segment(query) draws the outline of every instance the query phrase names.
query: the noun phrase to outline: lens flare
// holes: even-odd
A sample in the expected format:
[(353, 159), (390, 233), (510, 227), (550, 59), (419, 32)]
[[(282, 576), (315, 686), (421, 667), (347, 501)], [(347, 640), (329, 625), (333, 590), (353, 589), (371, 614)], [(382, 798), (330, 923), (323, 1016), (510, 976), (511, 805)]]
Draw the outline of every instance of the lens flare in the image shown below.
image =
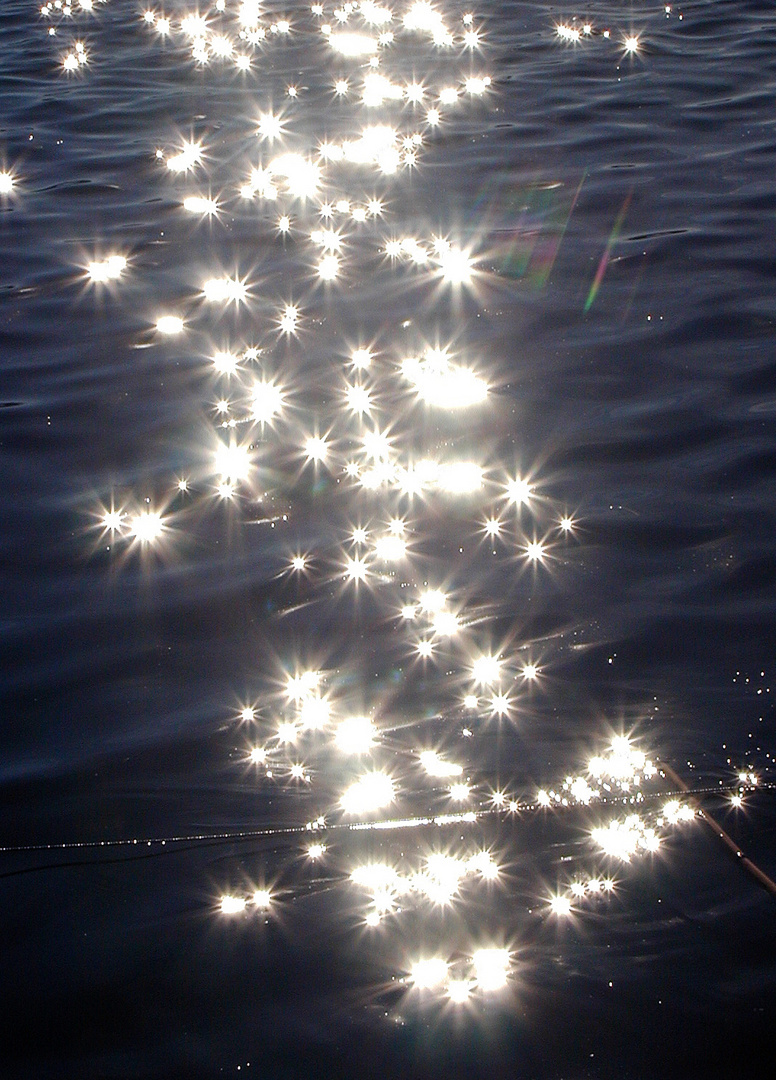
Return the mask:
[[(120, 490), (100, 493), (89, 518), (97, 545), (136, 554), (150, 576), (185, 526), (229, 520), (229, 559), (249, 552), (248, 685), (226, 707), (230, 723), (241, 726), (233, 763), (284, 825), (259, 827), (255, 870), (241, 892), (226, 880), (211, 908), (258, 926), (278, 915), (295, 888), (352, 891), (341, 917), (395, 950), (395, 981), (417, 1004), (481, 1002), (513, 983), (517, 951), (510, 951), (512, 869), (502, 836), (534, 816), (548, 827), (559, 814), (580, 823), (581, 842), (557, 863), (557, 894), (537, 883), (537, 917), (556, 922), (604, 911), (631, 864), (658, 856), (668, 836), (687, 833), (708, 816), (631, 734), (595, 742), (590, 760), (535, 787), (502, 746), (536, 733), (561, 657), (582, 644), (580, 628), (545, 633), (545, 590), (586, 531), (552, 491), (558, 480), (530, 461), (512, 422), (518, 393), (499, 371), (504, 301), (489, 294), (500, 275), (491, 247), (501, 229), (494, 173), (466, 205), (465, 177), (456, 179), (456, 156), (492, 129), (508, 83), (486, 71), (490, 29), (475, 13), (421, 0), (391, 7), (373, 0), (316, 3), (291, 19), (256, 0), (175, 1), (168, 12), (150, 8), (131, 21), (165, 76), (178, 64), (194, 87), (197, 110), (131, 181), (149, 184), (147, 204), (160, 219), (150, 244), (109, 252), (120, 226), (88, 241), (94, 258), (77, 264), (90, 304), (134, 303), (133, 296), (163, 297), (139, 311), (138, 350), (151, 346), (158, 365), (150, 393), (187, 369), (185, 408), (192, 386), (203, 385), (199, 411), (211, 433), (184, 465), (177, 442), (160, 493), (144, 499)], [(55, 44), (54, 78), (83, 81), (108, 70), (94, 39), (56, 33), (84, 13), (99, 20), (97, 0), (51, 0), (39, 9)], [(648, 60), (642, 34), (570, 20), (544, 27), (559, 66), (598, 46), (628, 68)], [(578, 294), (585, 314), (601, 295), (631, 200), (615, 203), (611, 230)], [(11, 223), (28, 194), (16, 166), (2, 162), (0, 201)], [(742, 766), (722, 800), (728, 813), (742, 809), (758, 775)], [(446, 220), (457, 184), (461, 201), (457, 227)], [(173, 266), (186, 295), (165, 292)], [(268, 648), (251, 645), (253, 620)], [(286, 867), (263, 865), (288, 852)], [(525, 756), (544, 770), (544, 752)], [(503, 915), (503, 933), (487, 929)]]

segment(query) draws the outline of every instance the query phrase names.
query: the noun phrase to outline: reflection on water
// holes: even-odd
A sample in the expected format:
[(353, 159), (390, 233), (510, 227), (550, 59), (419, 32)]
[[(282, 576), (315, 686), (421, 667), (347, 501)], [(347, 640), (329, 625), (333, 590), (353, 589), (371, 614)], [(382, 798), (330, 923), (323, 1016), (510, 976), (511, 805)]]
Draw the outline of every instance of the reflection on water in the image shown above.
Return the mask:
[[(114, 18), (115, 2), (55, 0), (39, 9), (59, 68), (50, 78), (98, 82), (109, 96), (114, 64), (159, 72), (159, 100), (133, 121), (134, 160), (118, 186), (100, 193), (100, 226), (67, 250), (83, 331), (115, 310), (118, 336), (145, 385), (125, 459), (103, 470), (95, 448), (83, 458), (98, 468), (79, 504), (91, 530), (77, 542), (118, 590), (99, 613), (107, 621), (136, 586), (149, 610), (190, 611), (216, 604), (230, 641), (251, 640), (232, 702), (220, 703), (222, 755), (232, 754), (226, 784), (257, 799), (254, 819), (209, 824), (204, 810), (187, 838), (260, 839), (257, 857), (220, 868), (210, 901), (215, 919), (289, 922), (295, 902), (332, 893), (365, 957), (372, 949), (393, 986), (459, 1007), (486, 995), (517, 993), (527, 967), (517, 909), (546, 926), (600, 919), (619, 899), (634, 866), (653, 866), (668, 839), (701, 830), (698, 799), (677, 788), (657, 733), (644, 718), (654, 705), (568, 729), (562, 718), (573, 659), (649, 615), (626, 614), (629, 598), (611, 585), (611, 631), (566, 598), (568, 577), (582, 596), (586, 544), (616, 516), (619, 537), (652, 555), (661, 533), (626, 520), (636, 481), (625, 473), (638, 456), (662, 470), (654, 429), (638, 434), (657, 411), (677, 456), (701, 454), (709, 429), (685, 416), (695, 404), (670, 390), (610, 407), (604, 369), (582, 434), (572, 401), (589, 374), (531, 356), (531, 309), (554, 272), (563, 284), (563, 245), (586, 242), (576, 223), (586, 173), (549, 181), (543, 163), (500, 173), (488, 144), (508, 110), (515, 38), (504, 43), (496, 18), (451, 5), (350, 3), (287, 8), (219, 0), (207, 8), (177, 2)], [(564, 293), (571, 346), (615, 278), (617, 329), (589, 332), (604, 361), (625, 334), (631, 347), (665, 320), (648, 302), (637, 330), (631, 325), (649, 241), (658, 254), (688, 230), (625, 234), (637, 184), (619, 189), (578, 279)], [(665, 4), (639, 22), (548, 20), (530, 45), (573, 62), (586, 51), (607, 71), (607, 85), (650, 65), (650, 35), (668, 43), (684, 17)], [(763, 779), (756, 767), (725, 756), (717, 803), (740, 812)], [(673, 524), (707, 572), (726, 555), (705, 549), (708, 524), (683, 507)], [(193, 632), (187, 679), (220, 669), (218, 629)], [(613, 489), (587, 508), (576, 478), (611, 455)], [(553, 816), (565, 838), (518, 859), (513, 838), (523, 829), (542, 845), (541, 821)], [(24, 204), (23, 160), (0, 171), (0, 200)], [(543, 393), (560, 399), (564, 381), (571, 385), (570, 410), (553, 403), (554, 428), (542, 445)], [(668, 609), (684, 595), (668, 568), (656, 594)], [(536, 118), (526, 119), (526, 157), (534, 153)], [(627, 421), (617, 446), (599, 435)], [(115, 458), (123, 441), (116, 431), (104, 437)], [(106, 382), (121, 379), (106, 356)]]

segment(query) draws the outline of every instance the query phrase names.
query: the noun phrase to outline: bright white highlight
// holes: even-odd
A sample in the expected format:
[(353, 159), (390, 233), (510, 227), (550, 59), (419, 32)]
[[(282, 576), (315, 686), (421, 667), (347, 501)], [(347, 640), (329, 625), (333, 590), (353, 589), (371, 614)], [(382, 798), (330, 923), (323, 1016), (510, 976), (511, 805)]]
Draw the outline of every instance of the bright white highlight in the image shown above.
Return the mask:
[(245, 911), (246, 907), (246, 902), (245, 898), (237, 897), (229, 895), (225, 895), (221, 898), (220, 907), (221, 912), (228, 915), (237, 914)]
[(509, 971), (510, 961), (508, 949), (490, 948), (477, 950), (472, 958), (478, 987), (485, 992), (491, 992), (501, 989), (506, 985)]
[(278, 177), (284, 180), (287, 192), (294, 197), (302, 199), (313, 198), (317, 191), (321, 180), (319, 167), (306, 159), (303, 155), (296, 153), (287, 153), (273, 159), (265, 171), (264, 176), (271, 181)]
[(406, 544), (402, 538), (391, 534), (377, 538), (374, 547), (375, 557), (384, 561), (399, 561), (405, 557), (406, 553)]
[(377, 39), (368, 35), (353, 33), (333, 33), (328, 36), (328, 42), (335, 52), (347, 57), (357, 57), (373, 54), (377, 49)]
[(245, 479), (249, 476), (252, 464), (249, 447), (231, 443), (229, 445), (221, 444), (216, 450), (214, 463), (216, 472), (224, 479), (239, 480)]
[(496, 657), (487, 655), (478, 658), (474, 663), (472, 667), (472, 678), (477, 683), (487, 685), (498, 681), (501, 673), (501, 661)]
[(372, 812), (388, 805), (394, 800), (394, 784), (392, 779), (384, 773), (372, 772), (362, 776), (347, 789), (341, 798), (341, 804), (346, 813), (353, 814), (362, 814)]
[(342, 720), (337, 727), (335, 735), (335, 742), (339, 750), (346, 754), (360, 754), (369, 753), (375, 742), (376, 731), (372, 720), (368, 717), (351, 717)]
[(239, 279), (225, 278), (218, 279), (213, 278), (204, 282), (203, 291), (206, 300), (210, 302), (240, 302), (245, 300), (247, 295), (246, 286)]
[(260, 381), (254, 384), (251, 391), (251, 400), (252, 417), (256, 422), (265, 423), (270, 421), (282, 412), (284, 401), (283, 391), (272, 382)]
[(527, 481), (521, 478), (517, 478), (508, 482), (507, 487), (507, 496), (509, 500), (519, 506), (528, 503), (533, 493), (533, 486)]
[(177, 316), (170, 315), (159, 318), (156, 324), (157, 331), (162, 335), (171, 336), (179, 334), (183, 331), (184, 327), (183, 320)]
[(177, 154), (167, 159), (167, 168), (174, 173), (186, 172), (193, 168), (201, 162), (202, 154), (202, 150), (200, 144), (192, 142), (184, 143), (183, 149)]
[(439, 957), (419, 961), (414, 964), (411, 971), (411, 978), (416, 988), (421, 989), (433, 989), (443, 984), (447, 976), (448, 968), (448, 963)]
[(443, 491), (449, 494), (465, 494), (472, 493), (481, 489), (483, 485), (483, 469), (474, 463), (466, 462), (451, 462), (439, 466), (437, 473), (437, 486)]
[(450, 979), (447, 984), (447, 991), (450, 1001), (456, 1004), (463, 1004), (468, 1001), (471, 995), (472, 984), (468, 980), (462, 979)]
[(606, 825), (592, 830), (591, 836), (605, 854), (615, 857), (627, 862), (640, 851), (657, 851), (660, 845), (659, 837), (654, 829), (644, 824), (637, 814), (632, 814), (622, 821), (615, 820)]
[(550, 899), (550, 908), (553, 914), (560, 916), (567, 916), (571, 914), (572, 908), (570, 900), (566, 897), (558, 894)]
[(125, 257), (120, 255), (113, 255), (100, 262), (90, 262), (88, 265), (88, 272), (90, 279), (95, 282), (105, 282), (119, 279), (127, 265), (127, 261)]
[(438, 350), (428, 352), (424, 360), (413, 358), (405, 360), (402, 365), (402, 375), (412, 383), (419, 397), (429, 405), (450, 409), (459, 409), (482, 403), (487, 398), (488, 390), (486, 382), (471, 370), (453, 365), (444, 353)]
[(208, 197), (194, 196), (184, 198), (183, 207), (187, 212), (208, 215), (212, 215), (218, 212), (218, 204), (216, 200)]
[(429, 776), (443, 778), (462, 775), (463, 770), (463, 766), (442, 760), (435, 751), (425, 751), (420, 753), (420, 761)]
[(145, 511), (134, 516), (129, 522), (130, 534), (143, 544), (150, 544), (157, 540), (164, 530), (164, 523), (160, 514), (152, 511)]

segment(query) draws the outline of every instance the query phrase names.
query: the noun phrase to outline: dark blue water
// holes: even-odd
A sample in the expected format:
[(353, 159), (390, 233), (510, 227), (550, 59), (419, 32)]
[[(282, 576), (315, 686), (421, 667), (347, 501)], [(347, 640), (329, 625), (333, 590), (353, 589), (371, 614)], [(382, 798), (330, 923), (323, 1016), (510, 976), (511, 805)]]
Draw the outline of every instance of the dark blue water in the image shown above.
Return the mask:
[[(776, 634), (774, 102), (776, 18), (770, 6), (741, 2), (584, 6), (496, 3), (472, 9), (482, 47), (462, 48), (464, 6), (443, 10), (457, 42), (448, 50), (400, 29), (381, 57), (381, 73), (438, 88), (485, 72), (493, 81), (482, 98), (465, 94), (433, 130), (406, 105), (390, 104), (367, 117), (425, 133), (415, 169), (327, 169), (327, 198), (383, 199), (385, 215), (360, 225), (342, 215), (342, 277), (321, 283), (310, 238), (320, 201), (240, 199), (239, 188), (270, 149), (255, 136), (261, 113), (283, 110), (291, 151), (354, 136), (368, 112), (357, 101), (364, 60), (333, 60), (308, 5), (267, 5), (248, 73), (221, 59), (198, 66), (176, 26), (187, 5), (171, 2), (172, 34), (158, 35), (132, 0), (113, 0), (67, 17), (23, 0), (4, 0), (0, 14), (0, 170), (14, 174), (13, 191), (0, 195), (2, 709), (0, 902), (3, 924), (1, 1073), (9, 1077), (413, 1076), (628, 1077), (745, 1076), (773, 1042), (776, 1002), (775, 902), (699, 820), (667, 832), (661, 851), (622, 863), (594, 854), (589, 830), (626, 806), (492, 813), (493, 791), (528, 805), (624, 732), (651, 758), (670, 763), (764, 874), (776, 875), (776, 820), (769, 768), (776, 746), (772, 691)], [(309, 733), (291, 751), (276, 743), (277, 720), (290, 714), (283, 681), (304, 668), (319, 669), (335, 715), (370, 713), (381, 734), (372, 762), (394, 777), (399, 794), (388, 818), (449, 812), (449, 784), (421, 776), (417, 753), (432, 748), (463, 765), (478, 822), (356, 834), (342, 831), (341, 791), (365, 767)], [(348, 873), (364, 858), (395, 863), (477, 847), (493, 851), (502, 873), (490, 887), (465, 883), (449, 908), (413, 901), (372, 929)], [(346, 377), (373, 392), (374, 426), (388, 433), (401, 460), (475, 460), (486, 470), (483, 491), (465, 497), (364, 490), (343, 469), (359, 453), (364, 421), (342, 409)], [(443, 954), (456, 964), (487, 944), (511, 949), (508, 989), (458, 1006), (403, 982), (416, 958)], [(488, 379), (488, 403), (446, 414), (411, 398), (399, 362), (437, 344)], [(465, 627), (459, 644), (434, 637), (435, 657), (424, 663), (398, 611), (427, 585), (444, 588)], [(472, 253), (474, 278), (462, 287), (383, 253), (388, 240), (446, 236)], [(372, 560), (366, 583), (342, 580), (354, 526), (384, 531), (391, 516), (406, 518), (410, 557), (395, 565)], [(471, 657), (490, 650), (504, 657), (509, 715), (463, 708)], [(231, 437), (251, 448), (252, 471), (230, 500), (217, 495), (213, 450)], [(568, 921), (549, 914), (547, 900), (586, 872), (616, 877), (614, 896), (582, 901)], [(273, 425), (246, 424), (246, 388), (259, 376), (284, 385), (288, 407)], [(245, 305), (207, 305), (201, 283), (222, 274), (248, 280)], [(169, 528), (159, 544), (132, 543), (128, 520), (143, 507), (161, 511)], [(222, 894), (247, 895), (262, 884), (273, 889), (271, 912), (222, 916)], [(202, 140), (203, 165), (184, 177), (164, 167), (183, 139)], [(214, 349), (261, 349), (231, 381), (213, 372)], [(90, 284), (83, 268), (117, 251), (129, 261), (119, 282)], [(218, 216), (188, 215), (180, 205), (187, 194), (218, 197)], [(535, 485), (528, 506), (509, 505), (504, 485), (518, 475)], [(729, 804), (739, 769), (759, 778), (740, 811)], [(305, 465), (304, 438), (329, 437), (329, 462)], [(371, 343), (376, 357), (363, 377), (347, 365), (350, 350)], [(182, 336), (160, 337), (154, 324), (166, 312), (186, 318)], [(291, 301), (300, 307), (298, 336), (278, 331), (279, 312)], [(274, 776), (246, 760), (252, 745), (270, 746)], [(577, 44), (558, 39), (555, 25), (593, 25)], [(62, 58), (82, 40), (89, 63), (66, 73)], [(111, 505), (129, 515), (115, 535), (99, 525)], [(237, 2), (210, 21), (234, 34)], [(545, 562), (530, 562), (525, 547), (546, 540)], [(504, 534), (487, 539), (484, 520), (500, 515)], [(331, 830), (294, 832), (322, 814)], [(538, 686), (521, 678), (523, 663), (539, 665)], [(238, 426), (218, 428), (224, 397)], [(328, 847), (317, 861), (305, 854), (312, 838)], [(268, 29), (281, 16), (292, 21), (288, 37)], [(310, 782), (289, 775), (291, 762), (304, 762)], [(332, 86), (346, 74), (352, 87), (341, 101)], [(297, 553), (309, 557), (305, 573), (288, 570)]]

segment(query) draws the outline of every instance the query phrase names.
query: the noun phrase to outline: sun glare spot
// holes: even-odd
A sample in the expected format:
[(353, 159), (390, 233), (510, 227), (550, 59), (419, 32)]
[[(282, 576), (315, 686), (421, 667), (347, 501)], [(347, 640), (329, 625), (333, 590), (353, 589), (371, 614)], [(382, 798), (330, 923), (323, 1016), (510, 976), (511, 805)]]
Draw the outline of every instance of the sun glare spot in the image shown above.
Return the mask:
[(180, 334), (184, 328), (184, 322), (180, 317), (172, 315), (167, 315), (159, 318), (156, 324), (156, 328), (159, 333), (166, 336), (172, 336)]
[(202, 159), (202, 149), (199, 143), (191, 142), (183, 143), (183, 148), (176, 154), (167, 158), (166, 162), (168, 170), (175, 173), (186, 172), (200, 164)]
[(350, 786), (342, 795), (341, 804), (347, 814), (362, 814), (369, 813), (382, 808), (392, 803), (395, 797), (394, 783), (390, 776), (380, 772), (372, 772), (363, 775)]
[(157, 541), (166, 528), (161, 515), (157, 512), (149, 511), (143, 511), (130, 518), (129, 523), (130, 534), (142, 544), (149, 545)]
[(87, 269), (90, 280), (94, 282), (105, 282), (119, 279), (127, 266), (127, 259), (123, 256), (117, 254), (107, 257), (106, 260), (90, 262)]
[(187, 196), (183, 202), (183, 207), (187, 212), (211, 216), (217, 213), (219, 208), (217, 200), (209, 197), (199, 196)]
[(439, 957), (417, 961), (412, 967), (410, 977), (415, 987), (421, 990), (434, 989), (442, 985), (447, 977), (448, 963)]

